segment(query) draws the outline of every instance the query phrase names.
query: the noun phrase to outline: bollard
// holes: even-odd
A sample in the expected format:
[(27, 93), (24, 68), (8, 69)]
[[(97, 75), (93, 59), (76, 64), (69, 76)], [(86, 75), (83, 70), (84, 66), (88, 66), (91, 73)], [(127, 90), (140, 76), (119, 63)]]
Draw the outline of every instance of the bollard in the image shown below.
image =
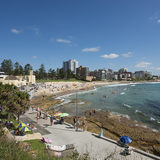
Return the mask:
[(101, 128), (100, 132), (99, 137), (103, 137), (103, 129)]

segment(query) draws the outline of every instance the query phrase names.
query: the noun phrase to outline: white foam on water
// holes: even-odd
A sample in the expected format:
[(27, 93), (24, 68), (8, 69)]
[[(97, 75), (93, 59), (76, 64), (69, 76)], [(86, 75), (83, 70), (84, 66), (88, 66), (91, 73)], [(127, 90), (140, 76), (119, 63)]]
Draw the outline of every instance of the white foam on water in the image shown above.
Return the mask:
[(111, 117), (112, 115), (116, 115), (119, 116), (124, 117), (130, 120), (131, 119), (129, 115), (117, 113), (118, 112), (110, 112)]
[(125, 91), (128, 89), (126, 88), (122, 89)]
[(123, 92), (121, 93), (119, 94), (122, 95), (126, 94), (127, 93)]
[(121, 116), (126, 118), (130, 120), (130, 116), (128, 115), (121, 114)]
[(71, 100), (66, 99), (65, 101), (59, 104), (52, 106), (55, 108), (60, 107), (58, 106), (62, 106), (71, 102)]
[(152, 117), (150, 119), (151, 121), (155, 121), (156, 119)]
[(97, 88), (93, 88), (95, 89), (88, 90), (77, 92), (79, 94), (89, 93), (97, 90)]
[(136, 109), (135, 113), (143, 113), (141, 111), (137, 110)]
[(76, 93), (71, 93), (69, 94), (65, 94), (67, 95), (60, 96), (54, 99), (64, 99)]
[(124, 104), (122, 105), (128, 108), (132, 108), (133, 107), (127, 104)]
[(160, 84), (160, 82), (147, 82), (144, 84)]
[(80, 102), (76, 104), (82, 105), (86, 103), (84, 102)]
[(142, 83), (130, 83), (130, 85), (133, 85), (140, 84)]
[(124, 86), (128, 86), (130, 84), (111, 84), (109, 85), (105, 85), (105, 87), (111, 87)]

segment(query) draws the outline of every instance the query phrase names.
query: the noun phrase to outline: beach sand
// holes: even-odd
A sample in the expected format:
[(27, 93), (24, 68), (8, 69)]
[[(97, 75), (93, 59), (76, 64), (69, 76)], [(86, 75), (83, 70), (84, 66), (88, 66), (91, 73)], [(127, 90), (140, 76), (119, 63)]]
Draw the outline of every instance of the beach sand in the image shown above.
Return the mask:
[(33, 91), (33, 95), (34, 97), (41, 96), (46, 96), (44, 95), (50, 96), (52, 95), (57, 97), (58, 96), (64, 95), (75, 92), (79, 91), (78, 92), (86, 90), (90, 90), (96, 88), (100, 86), (106, 85), (110, 85), (126, 83), (132, 83), (128, 81), (115, 81), (111, 82), (105, 81), (95, 81), (93, 82), (48, 82), (41, 84), (37, 84), (35, 85), (39, 85), (32, 90)]

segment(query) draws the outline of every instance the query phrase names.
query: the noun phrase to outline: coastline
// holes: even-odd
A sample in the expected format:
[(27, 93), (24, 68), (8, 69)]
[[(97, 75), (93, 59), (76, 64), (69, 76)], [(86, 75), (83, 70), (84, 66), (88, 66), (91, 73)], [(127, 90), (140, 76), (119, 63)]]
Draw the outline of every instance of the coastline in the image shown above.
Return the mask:
[[(33, 92), (34, 97), (43, 96), (53, 96), (55, 98), (69, 94), (74, 94), (72, 93), (87, 91), (92, 90), (99, 87), (107, 85), (112, 86), (128, 84), (134, 85), (135, 84), (149, 84), (160, 83), (160, 81), (96, 81), (92, 82), (46, 82), (42, 84), (49, 85), (55, 85), (59, 86), (59, 88), (53, 92), (50, 90), (46, 90), (48, 89), (44, 88), (37, 90), (34, 94)], [(66, 85), (70, 84), (71, 85), (75, 84), (75, 87), (71, 87), (70, 89), (67, 88), (60, 88), (61, 85), (61, 87), (64, 85), (62, 84)], [(79, 86), (76, 85), (79, 84)]]
[[(150, 129), (152, 128), (146, 128), (142, 126), (144, 124), (135, 122), (122, 116), (116, 115), (112, 115), (108, 112), (102, 110), (100, 111), (96, 111), (97, 115), (92, 116), (94, 117), (89, 117), (88, 111), (87, 113), (86, 111), (85, 121), (87, 122), (87, 131), (92, 132), (99, 134), (100, 130), (100, 126), (102, 122), (102, 120), (104, 124), (104, 136), (105, 136), (112, 139), (117, 140), (121, 137), (120, 136), (126, 135), (130, 136), (133, 140), (134, 141), (131, 145), (138, 148), (143, 150), (154, 154), (159, 156), (160, 150), (160, 148), (158, 144), (160, 144), (160, 132), (156, 132), (152, 130)], [(111, 85), (115, 86), (120, 85), (126, 85), (130, 84), (132, 85), (137, 84), (156, 83), (158, 82), (152, 82), (144, 81), (139, 83), (135, 82), (136, 83), (125, 81), (121, 82), (109, 82), (95, 83), (92, 86), (81, 89), (77, 88), (73, 90), (65, 91), (52, 95), (49, 96), (45, 95), (45, 98), (50, 97), (45, 101), (52, 100), (56, 100), (58, 97), (65, 96), (76, 93), (78, 90), (78, 92), (82, 92), (91, 91), (96, 88), (107, 85)], [(69, 117), (65, 118), (65, 121), (72, 124), (73, 118), (74, 117)], [(52, 112), (49, 113), (53, 114), (54, 112), (53, 108), (55, 107), (51, 106), (47, 108), (45, 109)], [(44, 100), (43, 93), (41, 96), (37, 97), (39, 103)], [(62, 102), (60, 98), (58, 104), (59, 104), (63, 103)], [(82, 120), (85, 117), (81, 117)], [(126, 126), (122, 125), (126, 123)], [(103, 120), (107, 120), (106, 121), (105, 123)]]
[[(46, 87), (43, 88), (38, 91), (36, 91), (37, 93), (35, 94), (34, 92), (34, 96), (31, 98), (31, 102), (34, 99), (41, 99), (40, 101), (42, 102), (44, 98), (44, 97), (48, 97), (49, 102), (52, 98), (54, 105), (47, 107), (46, 106), (46, 110), (53, 109), (58, 103), (58, 106), (62, 106), (67, 103), (64, 103), (63, 105), (63, 98), (60, 97), (68, 96), (72, 94), (84, 92), (84, 93), (89, 91), (90, 92), (100, 87), (106, 86), (106, 85), (110, 87), (115, 87), (123, 85), (128, 85), (145, 84), (149, 84), (160, 83), (160, 81), (142, 81), (138, 82), (132, 81), (100, 81), (97, 81), (93, 82), (83, 82), (83, 83), (78, 82), (80, 85), (80, 87), (77, 87), (77, 86), (68, 90), (63, 89), (53, 93), (47, 90), (46, 91)], [(76, 82), (47, 82), (45, 83), (51, 85), (55, 85), (59, 84), (61, 85), (63, 84), (67, 85), (68, 83), (75, 84)], [(54, 102), (54, 100), (59, 100), (58, 102)], [(119, 114), (119, 116), (123, 116), (121, 115)], [(82, 83), (83, 85), (81, 88)]]

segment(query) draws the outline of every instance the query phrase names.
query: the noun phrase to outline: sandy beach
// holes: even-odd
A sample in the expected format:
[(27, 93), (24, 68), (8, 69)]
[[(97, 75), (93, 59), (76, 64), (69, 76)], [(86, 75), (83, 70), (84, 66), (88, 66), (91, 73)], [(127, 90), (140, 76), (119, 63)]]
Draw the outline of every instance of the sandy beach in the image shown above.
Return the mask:
[(115, 81), (111, 82), (107, 81), (97, 81), (93, 82), (54, 82), (38, 83), (33, 86), (29, 88), (29, 91), (32, 91), (32, 96), (36, 97), (39, 96), (49, 96), (53, 95), (57, 97), (58, 96), (59, 96), (71, 93), (78, 91), (78, 92), (86, 90), (90, 90), (96, 88), (100, 86), (107, 85), (122, 84), (126, 83), (127, 84), (132, 83), (134, 82), (124, 81)]

